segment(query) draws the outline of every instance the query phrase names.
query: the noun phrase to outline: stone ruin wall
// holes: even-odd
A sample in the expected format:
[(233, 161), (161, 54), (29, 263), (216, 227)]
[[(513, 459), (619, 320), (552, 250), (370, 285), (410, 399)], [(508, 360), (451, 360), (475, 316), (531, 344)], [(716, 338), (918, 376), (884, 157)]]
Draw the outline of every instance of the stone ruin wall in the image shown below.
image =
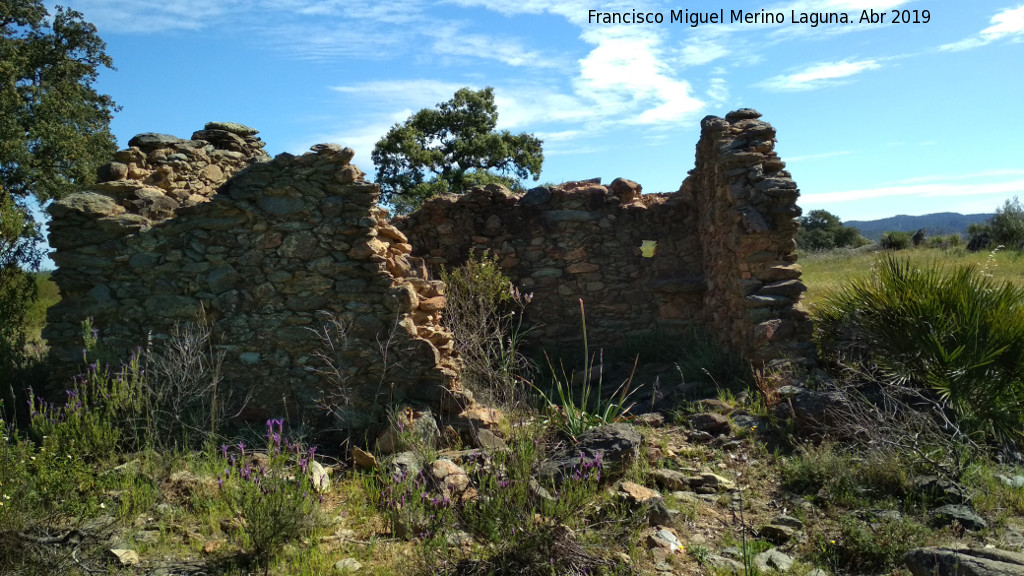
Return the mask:
[[(488, 251), (496, 257), (504, 272), (523, 293), (532, 293), (532, 300), (526, 309), (527, 324), (531, 326), (530, 341), (546, 348), (573, 348), (582, 340), (579, 299), (584, 300), (589, 342), (593, 348), (618, 346), (633, 336), (649, 335), (655, 327), (661, 333), (676, 334), (700, 325), (704, 286), (700, 239), (697, 234), (697, 214), (692, 197), (678, 194), (641, 194), (640, 184), (620, 178), (605, 187), (597, 179), (547, 188), (536, 188), (518, 197), (499, 185), (477, 188), (464, 195), (431, 199), (418, 211), (395, 222), (407, 234), (416, 254), (436, 269), (462, 264), (470, 253)], [(653, 256), (644, 257), (639, 249), (643, 241), (656, 242)]]
[(801, 271), (797, 261), (795, 236), (801, 211), (796, 202), (800, 192), (774, 149), (776, 129), (759, 119), (760, 114), (748, 108), (728, 113), (724, 119), (710, 116), (702, 121), (695, 166), (681, 186), (678, 194), (694, 196), (698, 207), (698, 231), (702, 241), (706, 290), (704, 296), (704, 317), (720, 344), (744, 357), (756, 367), (783, 360), (810, 366), (815, 363), (816, 349), (811, 339), (813, 329), (808, 314), (798, 303), (807, 287), (800, 281)]
[[(54, 275), (63, 299), (48, 312), (47, 337), (55, 363), (70, 367), (82, 360), (81, 320), (91, 316), (104, 345), (125, 357), (133, 348), (170, 339), (177, 324), (195, 323), (205, 315), (218, 351), (224, 353), (224, 375), (236, 391), (253, 394), (246, 415), (251, 420), (286, 414), (295, 422), (310, 422), (325, 407), (344, 408), (349, 399), (356, 406), (407, 400), (450, 409), (470, 402), (459, 390), (451, 335), (438, 324), (444, 303), (442, 283), (429, 279), (423, 262), (413, 256), (403, 234), (387, 222), (386, 212), (377, 207), (379, 192), (351, 162), (353, 150), (322, 144), (303, 156), (281, 154), (270, 162), (251, 134), (248, 149), (218, 165), (221, 140), (235, 140), (205, 129), (188, 141), (151, 133), (134, 138), (129, 149), (118, 153), (119, 164), (99, 170), (108, 180), (53, 205), (50, 239), (58, 269)], [(327, 324), (331, 316), (349, 324), (347, 345), (339, 351), (346, 391), (325, 384), (315, 353), (322, 348), (315, 332)], [(217, 165), (226, 181), (214, 195), (215, 181), (204, 177)]]
[[(676, 193), (640, 195), (640, 185), (628, 180), (577, 182), (516, 195), (496, 185), (475, 189), (462, 196), (433, 199), (414, 214), (391, 222), (377, 204), (379, 192), (351, 162), (352, 150), (323, 144), (301, 156), (282, 154), (270, 161), (252, 128), (214, 122), (188, 140), (153, 134), (139, 135), (100, 172), (101, 184), (52, 205), (51, 242), (62, 301), (48, 312), (47, 338), (53, 360), (69, 367), (82, 360), (81, 320), (91, 316), (105, 343), (122, 352), (171, 337), (176, 323), (192, 322), (204, 313), (213, 331), (216, 348), (225, 354), (225, 377), (230, 385), (255, 394), (250, 418), (285, 414), (306, 422), (326, 404), (338, 405), (337, 388), (317, 372), (318, 331), (330, 315), (351, 324), (342, 359), (347, 398), (362, 406), (411, 400), (451, 412), (472, 403), (471, 395), (460, 389), (451, 335), (441, 325), (445, 290), (427, 268), (461, 263), (472, 250), (490, 249), (519, 288), (534, 295), (527, 314), (536, 327), (530, 336), (535, 345), (556, 347), (580, 342), (579, 299), (585, 300), (591, 346), (616, 346), (632, 335), (677, 335), (697, 326), (757, 366), (783, 359), (813, 364), (810, 322), (797, 302), (804, 290), (794, 250), (797, 188), (774, 151), (775, 130), (750, 109), (704, 119), (694, 168)], [(641, 244), (656, 241), (653, 256), (643, 256)]]
[[(676, 193), (641, 195), (640, 184), (620, 178), (604, 186), (597, 179), (532, 190), (519, 197), (496, 185), (475, 189), (464, 195), (431, 199), (418, 211), (395, 222), (408, 236), (416, 254), (435, 268), (462, 264), (471, 252), (490, 251), (516, 285), (534, 296), (526, 312), (532, 341), (544, 346), (577, 344), (581, 341), (579, 298), (585, 301), (590, 348), (622, 346), (632, 337), (645, 335), (680, 336), (695, 328), (716, 338), (719, 344), (758, 365), (785, 358), (805, 365), (814, 359), (810, 321), (797, 302), (803, 291), (793, 238), (796, 227), (798, 189), (774, 151), (775, 130), (751, 109), (733, 111), (725, 119), (708, 117), (703, 122), (695, 166)], [(645, 257), (640, 247), (646, 242), (655, 246), (654, 255)]]

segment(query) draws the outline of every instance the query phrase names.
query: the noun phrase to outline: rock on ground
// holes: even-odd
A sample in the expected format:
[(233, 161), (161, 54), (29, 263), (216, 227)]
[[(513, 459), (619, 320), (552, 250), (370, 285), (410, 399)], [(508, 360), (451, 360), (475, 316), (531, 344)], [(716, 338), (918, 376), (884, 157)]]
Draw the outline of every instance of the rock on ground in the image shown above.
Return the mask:
[(996, 549), (974, 549), (962, 548), (930, 547), (914, 549), (907, 553), (904, 559), (906, 565), (914, 576), (1011, 576), (1024, 575), (1024, 554)]

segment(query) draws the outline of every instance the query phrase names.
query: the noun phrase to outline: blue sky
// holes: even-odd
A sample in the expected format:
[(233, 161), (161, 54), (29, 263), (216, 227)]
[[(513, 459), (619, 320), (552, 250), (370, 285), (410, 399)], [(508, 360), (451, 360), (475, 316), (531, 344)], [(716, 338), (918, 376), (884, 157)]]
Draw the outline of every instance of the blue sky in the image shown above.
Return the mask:
[[(541, 183), (600, 177), (606, 182), (620, 176), (639, 181), (647, 192), (675, 191), (692, 165), (701, 117), (743, 107), (757, 108), (778, 130), (777, 150), (801, 189), (803, 210), (827, 209), (846, 221), (945, 211), (990, 212), (1016, 194), (1024, 196), (1024, 4), (1019, 0), (826, 0), (677, 2), (618, 2), (517, 0), (64, 0), (98, 27), (118, 70), (102, 73), (99, 86), (123, 107), (111, 125), (122, 148), (138, 132), (163, 132), (187, 138), (210, 120), (241, 122), (259, 129), (270, 153), (301, 153), (317, 142), (336, 142), (356, 149), (356, 164), (373, 176), (370, 151), (387, 129), (417, 110), (449, 99), (458, 87), (495, 87), (501, 128), (534, 133), (544, 140), (545, 160)], [(662, 24), (588, 24), (589, 11), (662, 13)], [(728, 23), (731, 10), (782, 12), (784, 23)], [(726, 23), (670, 23), (672, 9), (703, 13), (724, 11)], [(847, 12), (854, 22), (812, 25), (790, 22), (799, 13)], [(862, 9), (886, 13), (886, 24), (859, 23)], [(890, 24), (894, 9), (902, 12), (928, 23)]]

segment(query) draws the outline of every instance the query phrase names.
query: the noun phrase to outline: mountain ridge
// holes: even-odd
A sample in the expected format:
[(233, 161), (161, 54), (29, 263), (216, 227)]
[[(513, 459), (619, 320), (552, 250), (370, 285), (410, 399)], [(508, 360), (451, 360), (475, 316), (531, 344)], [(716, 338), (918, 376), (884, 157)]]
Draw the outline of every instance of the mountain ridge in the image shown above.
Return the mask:
[(853, 220), (842, 222), (846, 226), (857, 228), (863, 236), (875, 242), (879, 241), (883, 233), (888, 231), (915, 232), (920, 229), (925, 228), (927, 236), (937, 236), (957, 233), (966, 238), (968, 226), (973, 223), (983, 223), (995, 214), (963, 214), (952, 212), (941, 212), (937, 213), (915, 216), (905, 215), (898, 215), (875, 220)]

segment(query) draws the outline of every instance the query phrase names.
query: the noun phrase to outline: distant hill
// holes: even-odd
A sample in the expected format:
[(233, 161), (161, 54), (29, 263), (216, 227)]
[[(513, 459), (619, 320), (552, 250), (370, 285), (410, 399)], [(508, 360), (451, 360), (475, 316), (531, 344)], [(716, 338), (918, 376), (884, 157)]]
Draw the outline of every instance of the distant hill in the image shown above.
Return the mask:
[(966, 239), (968, 226), (973, 223), (983, 223), (995, 214), (972, 214), (966, 215), (955, 213), (944, 212), (917, 216), (899, 215), (883, 219), (867, 221), (844, 221), (844, 225), (857, 228), (863, 236), (877, 243), (884, 232), (889, 231), (915, 232), (922, 228), (926, 229), (927, 236), (935, 236), (959, 233)]

